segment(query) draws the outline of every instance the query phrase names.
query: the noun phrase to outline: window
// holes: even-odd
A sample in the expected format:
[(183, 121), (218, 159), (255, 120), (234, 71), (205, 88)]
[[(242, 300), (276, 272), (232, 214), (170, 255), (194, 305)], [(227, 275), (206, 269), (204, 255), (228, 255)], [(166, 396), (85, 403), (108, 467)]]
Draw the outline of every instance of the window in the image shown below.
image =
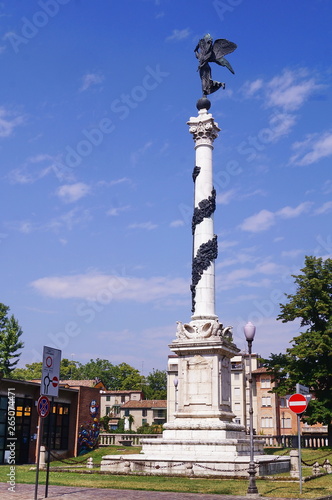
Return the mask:
[(146, 417), (147, 415), (147, 409), (142, 409), (142, 417)]
[(240, 374), (238, 373), (234, 373), (234, 380), (237, 380), (238, 381), (240, 377)]
[(110, 409), (112, 409), (108, 406), (106, 406), (106, 415), (107, 417), (110, 413)]
[(109, 402), (110, 402), (110, 396), (108, 396), (110, 395), (106, 396), (106, 401)]
[(121, 397), (121, 402), (122, 404), (125, 403), (125, 397), (123, 394)]
[(146, 424), (147, 423), (147, 419), (145, 418), (143, 418), (142, 421), (142, 425)]
[(261, 420), (261, 427), (264, 428), (272, 428), (273, 426), (273, 418), (271, 417), (262, 417)]
[(234, 409), (235, 413), (239, 414), (238, 413), (240, 412), (241, 408), (241, 403), (239, 402), (235, 402), (234, 405)]
[(269, 388), (271, 387), (271, 383), (270, 378), (261, 378), (261, 388)]
[(234, 387), (234, 395), (235, 397), (239, 397), (240, 395), (240, 387)]
[(292, 427), (291, 422), (291, 418), (287, 417), (282, 417), (281, 420), (281, 428), (286, 429), (290, 429)]
[(47, 435), (48, 423), (50, 417), (51, 419), (51, 449), (58, 450), (68, 449), (69, 425), (69, 411), (70, 405), (62, 403), (55, 402), (52, 407), (52, 411), (50, 415), (46, 417), (44, 423), (43, 444), (46, 445), (47, 443)]
[(285, 408), (287, 407), (286, 399), (285, 397), (281, 397), (280, 400), (280, 407)]
[(115, 405), (111, 408), (113, 409), (114, 416), (116, 416), (120, 414), (120, 407), (119, 405)]
[(235, 418), (235, 420), (234, 420), (236, 424), (241, 424), (241, 419), (239, 418)]
[(267, 406), (271, 406), (271, 396), (263, 396), (262, 399), (262, 406), (267, 407)]

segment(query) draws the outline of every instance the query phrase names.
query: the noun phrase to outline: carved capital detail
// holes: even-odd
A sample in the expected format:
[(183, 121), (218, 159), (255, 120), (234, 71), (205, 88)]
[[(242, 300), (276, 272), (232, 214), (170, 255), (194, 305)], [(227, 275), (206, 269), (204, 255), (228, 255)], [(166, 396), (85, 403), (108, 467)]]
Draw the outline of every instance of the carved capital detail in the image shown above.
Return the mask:
[(189, 127), (189, 131), (193, 136), (196, 145), (205, 144), (212, 145), (214, 141), (218, 136), (218, 133), (220, 130), (217, 124), (214, 120), (211, 114), (207, 114), (206, 111), (203, 115), (200, 111), (200, 116), (191, 119), (188, 123)]
[(191, 340), (195, 339), (195, 340), (219, 337), (232, 342), (232, 327), (230, 326), (225, 327), (217, 320), (197, 320), (187, 323), (177, 322), (177, 330), (176, 335), (178, 340), (184, 340), (188, 339)]

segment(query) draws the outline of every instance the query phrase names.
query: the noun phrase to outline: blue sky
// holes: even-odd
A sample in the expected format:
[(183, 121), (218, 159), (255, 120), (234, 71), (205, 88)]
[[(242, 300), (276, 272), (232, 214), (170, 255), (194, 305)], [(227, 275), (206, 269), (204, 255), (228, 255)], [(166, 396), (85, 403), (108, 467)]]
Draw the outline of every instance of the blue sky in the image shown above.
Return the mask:
[(219, 255), (216, 265), (216, 311), (223, 325), (233, 325), (235, 343), (244, 350), (243, 325), (250, 319), (257, 327), (254, 350), (264, 356), (283, 351), (299, 330), (297, 324), (284, 324), (276, 320), (284, 293), (294, 293), (293, 274), (303, 267), (304, 255), (332, 257), (331, 215), (332, 211), (331, 45), (332, 6), (330, 0), (294, 1), (230, 0), (211, 1), (131, 0), (44, 0), (33, 1), (5, 0), (0, 3), (1, 40), (0, 125), (1, 192), (0, 247), (1, 260), (0, 301), (9, 306), (24, 330), (25, 347), (19, 365), (41, 360), (43, 344), (62, 349), (62, 356), (84, 362), (99, 357), (117, 364), (124, 361), (148, 374), (153, 368), (166, 369), (169, 343), (175, 338), (176, 321), (190, 322), (191, 230), (193, 191), (194, 144), (186, 122), (198, 113), (195, 106), (201, 93), (194, 48), (204, 33), (236, 42), (239, 48), (228, 57), (235, 71), (235, 75), (216, 65), (212, 68), (214, 79), (226, 82), (226, 89), (211, 95), (212, 113), (222, 131), (215, 142), (214, 167), (217, 207), (214, 226), (219, 239)]

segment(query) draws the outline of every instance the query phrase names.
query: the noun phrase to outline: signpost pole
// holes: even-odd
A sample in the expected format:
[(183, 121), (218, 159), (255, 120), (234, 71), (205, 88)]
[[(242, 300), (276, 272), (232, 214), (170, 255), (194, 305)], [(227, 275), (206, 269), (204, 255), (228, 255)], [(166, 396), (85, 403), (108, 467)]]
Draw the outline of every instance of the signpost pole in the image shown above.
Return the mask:
[(59, 390), (60, 369), (61, 357), (61, 350), (60, 350), (46, 346), (43, 347), (43, 360), (41, 386), (41, 395), (48, 396), (52, 396), (52, 401), (50, 405), (50, 410), (47, 434), (47, 466), (46, 473), (45, 496), (46, 499), (48, 496), (49, 471), (50, 467), (51, 437), (51, 424), (53, 412), (54, 396), (57, 397)]
[(301, 450), (301, 433), (300, 422), (301, 414), (299, 414), (297, 415), (298, 435), (298, 452), (299, 458), (298, 456), (299, 464), (299, 478), (300, 490), (300, 494), (302, 494), (302, 469)]
[(53, 410), (54, 397), (52, 395), (52, 398), (50, 408), (49, 418), (47, 434), (47, 467), (46, 472), (45, 493), (45, 498), (49, 497), (48, 496), (49, 476), (50, 467), (51, 443), (51, 425)]
[[(299, 393), (296, 393), (289, 397), (288, 404), (289, 408), (295, 413), (297, 414), (298, 438), (298, 460), (299, 476), (300, 490), (300, 494), (302, 494), (302, 471), (301, 448), (301, 434), (300, 419), (303, 413), (306, 409), (308, 404), (308, 400), (304, 395)], [(297, 389), (305, 390), (308, 389), (304, 386), (301, 386), (297, 383)]]
[(34, 500), (37, 500), (38, 492), (39, 471), (40, 463), (40, 449), (42, 440), (43, 430), (43, 420), (44, 419), (39, 416), (38, 423), (38, 432), (37, 437), (38, 441), (37, 448), (37, 457), (36, 472), (35, 489), (34, 496)]

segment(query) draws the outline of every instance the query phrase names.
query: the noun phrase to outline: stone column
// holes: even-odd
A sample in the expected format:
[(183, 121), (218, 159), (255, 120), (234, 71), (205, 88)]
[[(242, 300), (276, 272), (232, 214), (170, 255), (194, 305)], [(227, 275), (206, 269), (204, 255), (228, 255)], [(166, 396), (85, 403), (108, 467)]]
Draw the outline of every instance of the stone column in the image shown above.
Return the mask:
[[(192, 281), (192, 320), (188, 323), (177, 322), (176, 338), (169, 347), (178, 357), (178, 393), (177, 410), (175, 414), (175, 423), (166, 423), (165, 431), (185, 428), (198, 429), (225, 429), (234, 416), (231, 410), (230, 391), (230, 359), (239, 351), (232, 341), (231, 327), (224, 327), (219, 321), (215, 311), (215, 273), (214, 262), (217, 257), (217, 238), (214, 232), (214, 216), (216, 201), (216, 193), (213, 186), (213, 166), (212, 162), (213, 144), (220, 130), (209, 111), (211, 103), (206, 97), (197, 102), (198, 116), (189, 118), (188, 124), (195, 143), (195, 165), (193, 173), (194, 189), (194, 210), (192, 222), (193, 246)], [(232, 423), (232, 429), (241, 429)]]
[(215, 312), (215, 278), (214, 261), (218, 255), (217, 237), (214, 233), (214, 222), (213, 218), (216, 205), (216, 193), (213, 186), (213, 170), (212, 159), (213, 143), (220, 130), (208, 110), (210, 106), (208, 99), (202, 98), (197, 102), (198, 117), (191, 117), (188, 122), (189, 132), (193, 134), (193, 138), (195, 142), (195, 165), (193, 173), (194, 187), (194, 210), (192, 222), (193, 244), (192, 279), (191, 289), (192, 295), (192, 320), (212, 320), (217, 319)]

